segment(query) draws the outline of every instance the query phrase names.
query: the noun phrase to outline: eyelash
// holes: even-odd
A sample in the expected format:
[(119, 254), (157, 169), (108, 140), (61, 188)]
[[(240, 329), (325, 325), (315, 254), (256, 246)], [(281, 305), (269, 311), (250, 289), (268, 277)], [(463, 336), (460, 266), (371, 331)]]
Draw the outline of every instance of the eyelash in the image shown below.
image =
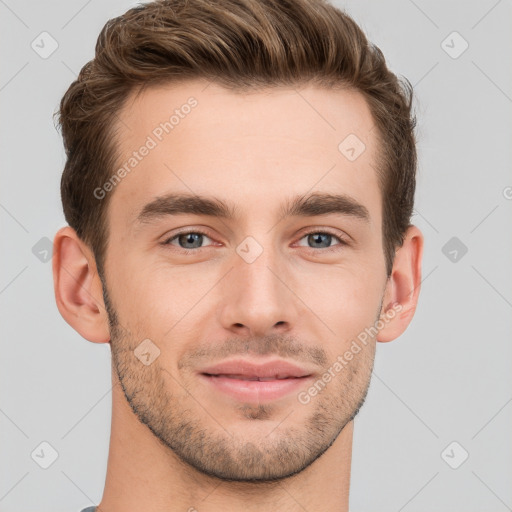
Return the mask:
[[(329, 235), (336, 239), (340, 244), (327, 248), (318, 248), (304, 247), (308, 249), (313, 252), (321, 251), (325, 253), (335, 251), (340, 249), (340, 246), (349, 246), (348, 242), (339, 236), (329, 231), (323, 230), (311, 230), (311, 231), (304, 233), (299, 240), (301, 240), (311, 234), (324, 234)], [(214, 239), (207, 232), (200, 229), (193, 229), (195, 230), (183, 231), (175, 234), (171, 237), (162, 242), (162, 245), (167, 246), (172, 245), (169, 243), (182, 235), (191, 234), (200, 234), (206, 236), (212, 240)], [(205, 249), (208, 247), (201, 247), (194, 249), (187, 249), (176, 247), (179, 252), (184, 255), (188, 255), (193, 253), (197, 253), (200, 249)]]

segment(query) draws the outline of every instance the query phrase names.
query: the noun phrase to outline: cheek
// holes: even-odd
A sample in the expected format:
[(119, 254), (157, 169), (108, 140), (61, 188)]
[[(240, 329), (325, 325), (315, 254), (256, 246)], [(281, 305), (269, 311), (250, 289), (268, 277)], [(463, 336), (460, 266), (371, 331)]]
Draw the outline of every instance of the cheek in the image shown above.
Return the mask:
[(353, 270), (332, 267), (326, 268), (323, 272), (311, 271), (303, 283), (310, 282), (315, 284), (297, 289), (297, 294), (302, 298), (314, 315), (318, 317), (328, 328), (337, 346), (349, 342), (367, 327), (374, 325), (378, 317), (386, 278), (382, 274), (368, 267)]
[(182, 318), (184, 326), (187, 322), (188, 316), (217, 281), (218, 277), (213, 270), (201, 269), (197, 266), (173, 266), (164, 261), (157, 262), (144, 260), (126, 259), (116, 270), (112, 296), (114, 304), (118, 310), (120, 320), (124, 326), (135, 332), (140, 333), (140, 328), (144, 328), (144, 335), (158, 339), (162, 339), (168, 334), (170, 329), (174, 331), (179, 331)]

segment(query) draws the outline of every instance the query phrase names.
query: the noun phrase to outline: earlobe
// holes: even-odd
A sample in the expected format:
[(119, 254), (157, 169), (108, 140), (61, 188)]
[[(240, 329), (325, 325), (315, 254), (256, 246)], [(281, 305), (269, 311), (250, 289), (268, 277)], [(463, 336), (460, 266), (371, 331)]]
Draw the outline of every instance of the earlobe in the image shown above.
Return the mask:
[(423, 250), (423, 236), (420, 230), (415, 226), (408, 226), (403, 245), (396, 252), (392, 271), (387, 283), (383, 303), (383, 310), (381, 314), (381, 318), (384, 325), (377, 335), (377, 341), (386, 342), (394, 340), (404, 332), (414, 316), (419, 296), (421, 280), (421, 270)]
[(108, 322), (108, 316), (104, 306), (101, 281), (98, 274), (93, 254), (89, 249), (78, 237), (75, 231), (71, 227), (67, 226), (57, 232), (54, 239), (53, 272), (55, 297), (58, 309), (65, 320), (71, 326), (82, 336), (91, 342), (105, 343), (110, 341)]

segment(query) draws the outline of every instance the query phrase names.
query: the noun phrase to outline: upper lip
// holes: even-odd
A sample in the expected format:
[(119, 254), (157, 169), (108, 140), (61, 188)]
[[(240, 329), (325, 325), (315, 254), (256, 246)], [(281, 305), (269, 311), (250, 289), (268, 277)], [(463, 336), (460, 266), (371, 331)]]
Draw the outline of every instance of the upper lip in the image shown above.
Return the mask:
[(297, 378), (309, 376), (314, 372), (284, 360), (274, 360), (261, 364), (247, 360), (239, 359), (226, 361), (209, 367), (201, 369), (199, 373), (213, 375), (234, 375), (249, 378), (288, 378), (293, 377)]

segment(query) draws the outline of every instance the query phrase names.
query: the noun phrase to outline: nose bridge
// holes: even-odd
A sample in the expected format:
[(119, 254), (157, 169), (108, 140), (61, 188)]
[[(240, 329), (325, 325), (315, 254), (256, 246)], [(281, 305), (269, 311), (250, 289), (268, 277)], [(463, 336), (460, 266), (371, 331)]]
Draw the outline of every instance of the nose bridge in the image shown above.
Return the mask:
[(277, 251), (271, 247), (271, 241), (264, 246), (257, 246), (255, 241), (248, 240), (239, 245), (237, 252), (239, 259), (235, 264), (235, 271), (243, 288), (245, 284), (244, 296), (256, 299), (262, 294), (267, 300), (274, 298), (279, 292), (279, 283), (274, 272), (279, 265)]
[(259, 241), (252, 237), (246, 237), (236, 248), (232, 272), (228, 281), (228, 292), (223, 307), (222, 319), (225, 328), (229, 328), (245, 326), (254, 335), (267, 335), (276, 325), (282, 328), (285, 323), (289, 329), (295, 322), (296, 314), (296, 306), (293, 294), (284, 283), (287, 279), (284, 271), (283, 258), (278, 249), (273, 245), (271, 236), (260, 236)]

